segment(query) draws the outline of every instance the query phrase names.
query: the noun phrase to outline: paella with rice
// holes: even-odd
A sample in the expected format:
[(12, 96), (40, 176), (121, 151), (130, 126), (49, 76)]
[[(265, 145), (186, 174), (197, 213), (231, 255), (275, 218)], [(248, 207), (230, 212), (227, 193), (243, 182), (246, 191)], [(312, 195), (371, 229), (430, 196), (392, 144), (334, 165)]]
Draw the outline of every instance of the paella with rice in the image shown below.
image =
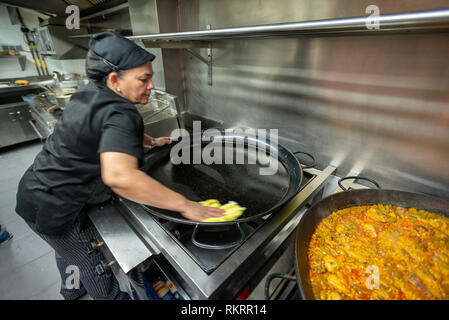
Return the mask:
[(308, 255), (310, 266), (309, 272), (313, 293), (316, 299), (449, 299), (449, 218), (442, 215), (414, 208), (405, 208), (393, 205), (375, 204), (377, 205), (358, 206), (335, 211), (320, 223), (312, 236), (309, 246)]

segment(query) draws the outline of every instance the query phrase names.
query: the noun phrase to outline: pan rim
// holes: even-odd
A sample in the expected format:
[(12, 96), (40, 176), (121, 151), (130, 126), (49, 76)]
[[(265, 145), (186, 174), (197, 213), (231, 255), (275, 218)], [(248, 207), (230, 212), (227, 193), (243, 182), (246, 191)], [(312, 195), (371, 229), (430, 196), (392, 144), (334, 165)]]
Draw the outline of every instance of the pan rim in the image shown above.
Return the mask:
[[(143, 204), (140, 205), (148, 212), (162, 219), (169, 220), (177, 223), (193, 225), (210, 226), (220, 226), (231, 225), (237, 223), (244, 223), (261, 218), (265, 216), (270, 215), (277, 212), (280, 208), (297, 195), (300, 189), (304, 174), (300, 163), (296, 156), (287, 148), (277, 143), (277, 159), (284, 167), (289, 174), (289, 186), (286, 192), (276, 205), (260, 213), (241, 219), (231, 221), (217, 222), (208, 222), (194, 221), (183, 218), (169, 217), (158, 210), (164, 210), (158, 208)], [(190, 134), (190, 147), (194, 143), (210, 142), (210, 137), (218, 137), (224, 141), (237, 138), (241, 139), (243, 138), (246, 146), (248, 139), (256, 143), (261, 142), (270, 148), (273, 148), (269, 140), (264, 141), (260, 140), (255, 136), (244, 134), (232, 133), (224, 136), (219, 134), (209, 134), (207, 140), (203, 137), (199, 139), (192, 138)], [(297, 171), (299, 175), (296, 182), (294, 189), (290, 189), (292, 184), (292, 176), (291, 171)], [(289, 166), (286, 165), (287, 161), (284, 157), (289, 158), (288, 161), (292, 162), (293, 165)], [(165, 149), (171, 149), (174, 144), (170, 147)]]

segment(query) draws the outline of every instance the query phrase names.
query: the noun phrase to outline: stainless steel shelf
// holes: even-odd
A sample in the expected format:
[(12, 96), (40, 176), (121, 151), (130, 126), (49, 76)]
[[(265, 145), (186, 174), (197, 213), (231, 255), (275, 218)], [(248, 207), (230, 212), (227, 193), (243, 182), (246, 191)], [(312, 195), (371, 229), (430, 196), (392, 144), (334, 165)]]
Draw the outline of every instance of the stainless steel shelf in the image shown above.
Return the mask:
[[(133, 40), (140, 40), (144, 41), (145, 45), (151, 45), (151, 42), (161, 44), (174, 41), (209, 41), (222, 39), (251, 38), (281, 36), (304, 35), (348, 35), (352, 34), (375, 35), (394, 32), (431, 31), (445, 31), (449, 30), (449, 9), (381, 15), (376, 18), (369, 16), (333, 19), (298, 22), (238, 27), (194, 31), (131, 36), (126, 38)], [(368, 26), (372, 25), (373, 21), (380, 23), (378, 29), (369, 29)]]
[(12, 55), (2, 55), (4, 56), (0, 56), (0, 59), (15, 58), (19, 59), (18, 60), (22, 71), (24, 71), (26, 67), (26, 56), (20, 55), (10, 56)]

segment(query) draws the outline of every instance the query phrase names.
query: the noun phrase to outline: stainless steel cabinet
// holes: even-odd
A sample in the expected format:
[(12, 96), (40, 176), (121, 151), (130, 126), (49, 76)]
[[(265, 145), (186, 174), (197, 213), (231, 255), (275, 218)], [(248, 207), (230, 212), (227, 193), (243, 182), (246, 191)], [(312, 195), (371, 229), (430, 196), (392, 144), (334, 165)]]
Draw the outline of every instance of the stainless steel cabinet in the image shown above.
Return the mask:
[(18, 102), (16, 103), (12, 103), (0, 105), (0, 148), (19, 143), (40, 138), (33, 127), (33, 125), (29, 107), (26, 102)]

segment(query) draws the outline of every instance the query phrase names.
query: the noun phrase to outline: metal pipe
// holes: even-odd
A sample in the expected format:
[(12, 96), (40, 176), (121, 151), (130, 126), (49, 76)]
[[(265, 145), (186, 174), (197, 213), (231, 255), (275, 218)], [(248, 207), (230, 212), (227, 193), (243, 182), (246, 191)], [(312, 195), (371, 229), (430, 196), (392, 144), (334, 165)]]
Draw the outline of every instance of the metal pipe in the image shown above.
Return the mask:
[(31, 40), (30, 39), (31, 46), (32, 46), (37, 58), (38, 64), (39, 62), (39, 67), (42, 71), (42, 75), (49, 75), (47, 74), (45, 72), (44, 66), (43, 64), (39, 53), (35, 42)]
[(38, 49), (36, 48), (37, 53), (40, 54), (42, 60), (43, 66), (43, 70), (45, 70), (45, 74), (49, 76), (50, 75), (48, 70), (47, 63), (46, 64), (45, 56), (39, 53)]
[(99, 12), (88, 15), (81, 18), (80, 17), (80, 21), (84, 21), (92, 18), (109, 14), (113, 13), (117, 11), (125, 9), (129, 7), (129, 5), (128, 3), (125, 3), (106, 9)]
[(46, 61), (44, 56), (40, 54), (37, 46), (35, 42), (36, 41), (32, 41), (34, 47), (37, 55), (42, 61), (42, 67), (43, 73), (45, 70), (45, 75), (50, 75), (47, 66)]
[(26, 33), (25, 33), (28, 46), (29, 46), (30, 52), (31, 52), (34, 64), (39, 76), (40, 76), (44, 75), (42, 74), (40, 69), (37, 63), (34, 51), (32, 46), (28, 39), (28, 37)]
[[(342, 34), (349, 33), (380, 34), (393, 31), (406, 31), (425, 30), (432, 31), (449, 29), (449, 9), (382, 15), (375, 17), (371, 16), (335, 19), (319, 20), (300, 22), (238, 27), (195, 31), (142, 35), (126, 37), (131, 40), (151, 40), (155, 41), (164, 40), (208, 40), (232, 38), (269, 37), (269, 36), (311, 34)], [(368, 29), (374, 22), (379, 23), (379, 29)]]
[(35, 52), (34, 52), (32, 44), (28, 34), (29, 30), (30, 29), (27, 29), (25, 25), (19, 9), (20, 8), (16, 8), (17, 16), (19, 20), (22, 27), (21, 30), (25, 36), (27, 44), (28, 44), (30, 51), (32, 55), (33, 61), (39, 76), (42, 76), (43, 74), (43, 70), (42, 73), (36, 61)]

